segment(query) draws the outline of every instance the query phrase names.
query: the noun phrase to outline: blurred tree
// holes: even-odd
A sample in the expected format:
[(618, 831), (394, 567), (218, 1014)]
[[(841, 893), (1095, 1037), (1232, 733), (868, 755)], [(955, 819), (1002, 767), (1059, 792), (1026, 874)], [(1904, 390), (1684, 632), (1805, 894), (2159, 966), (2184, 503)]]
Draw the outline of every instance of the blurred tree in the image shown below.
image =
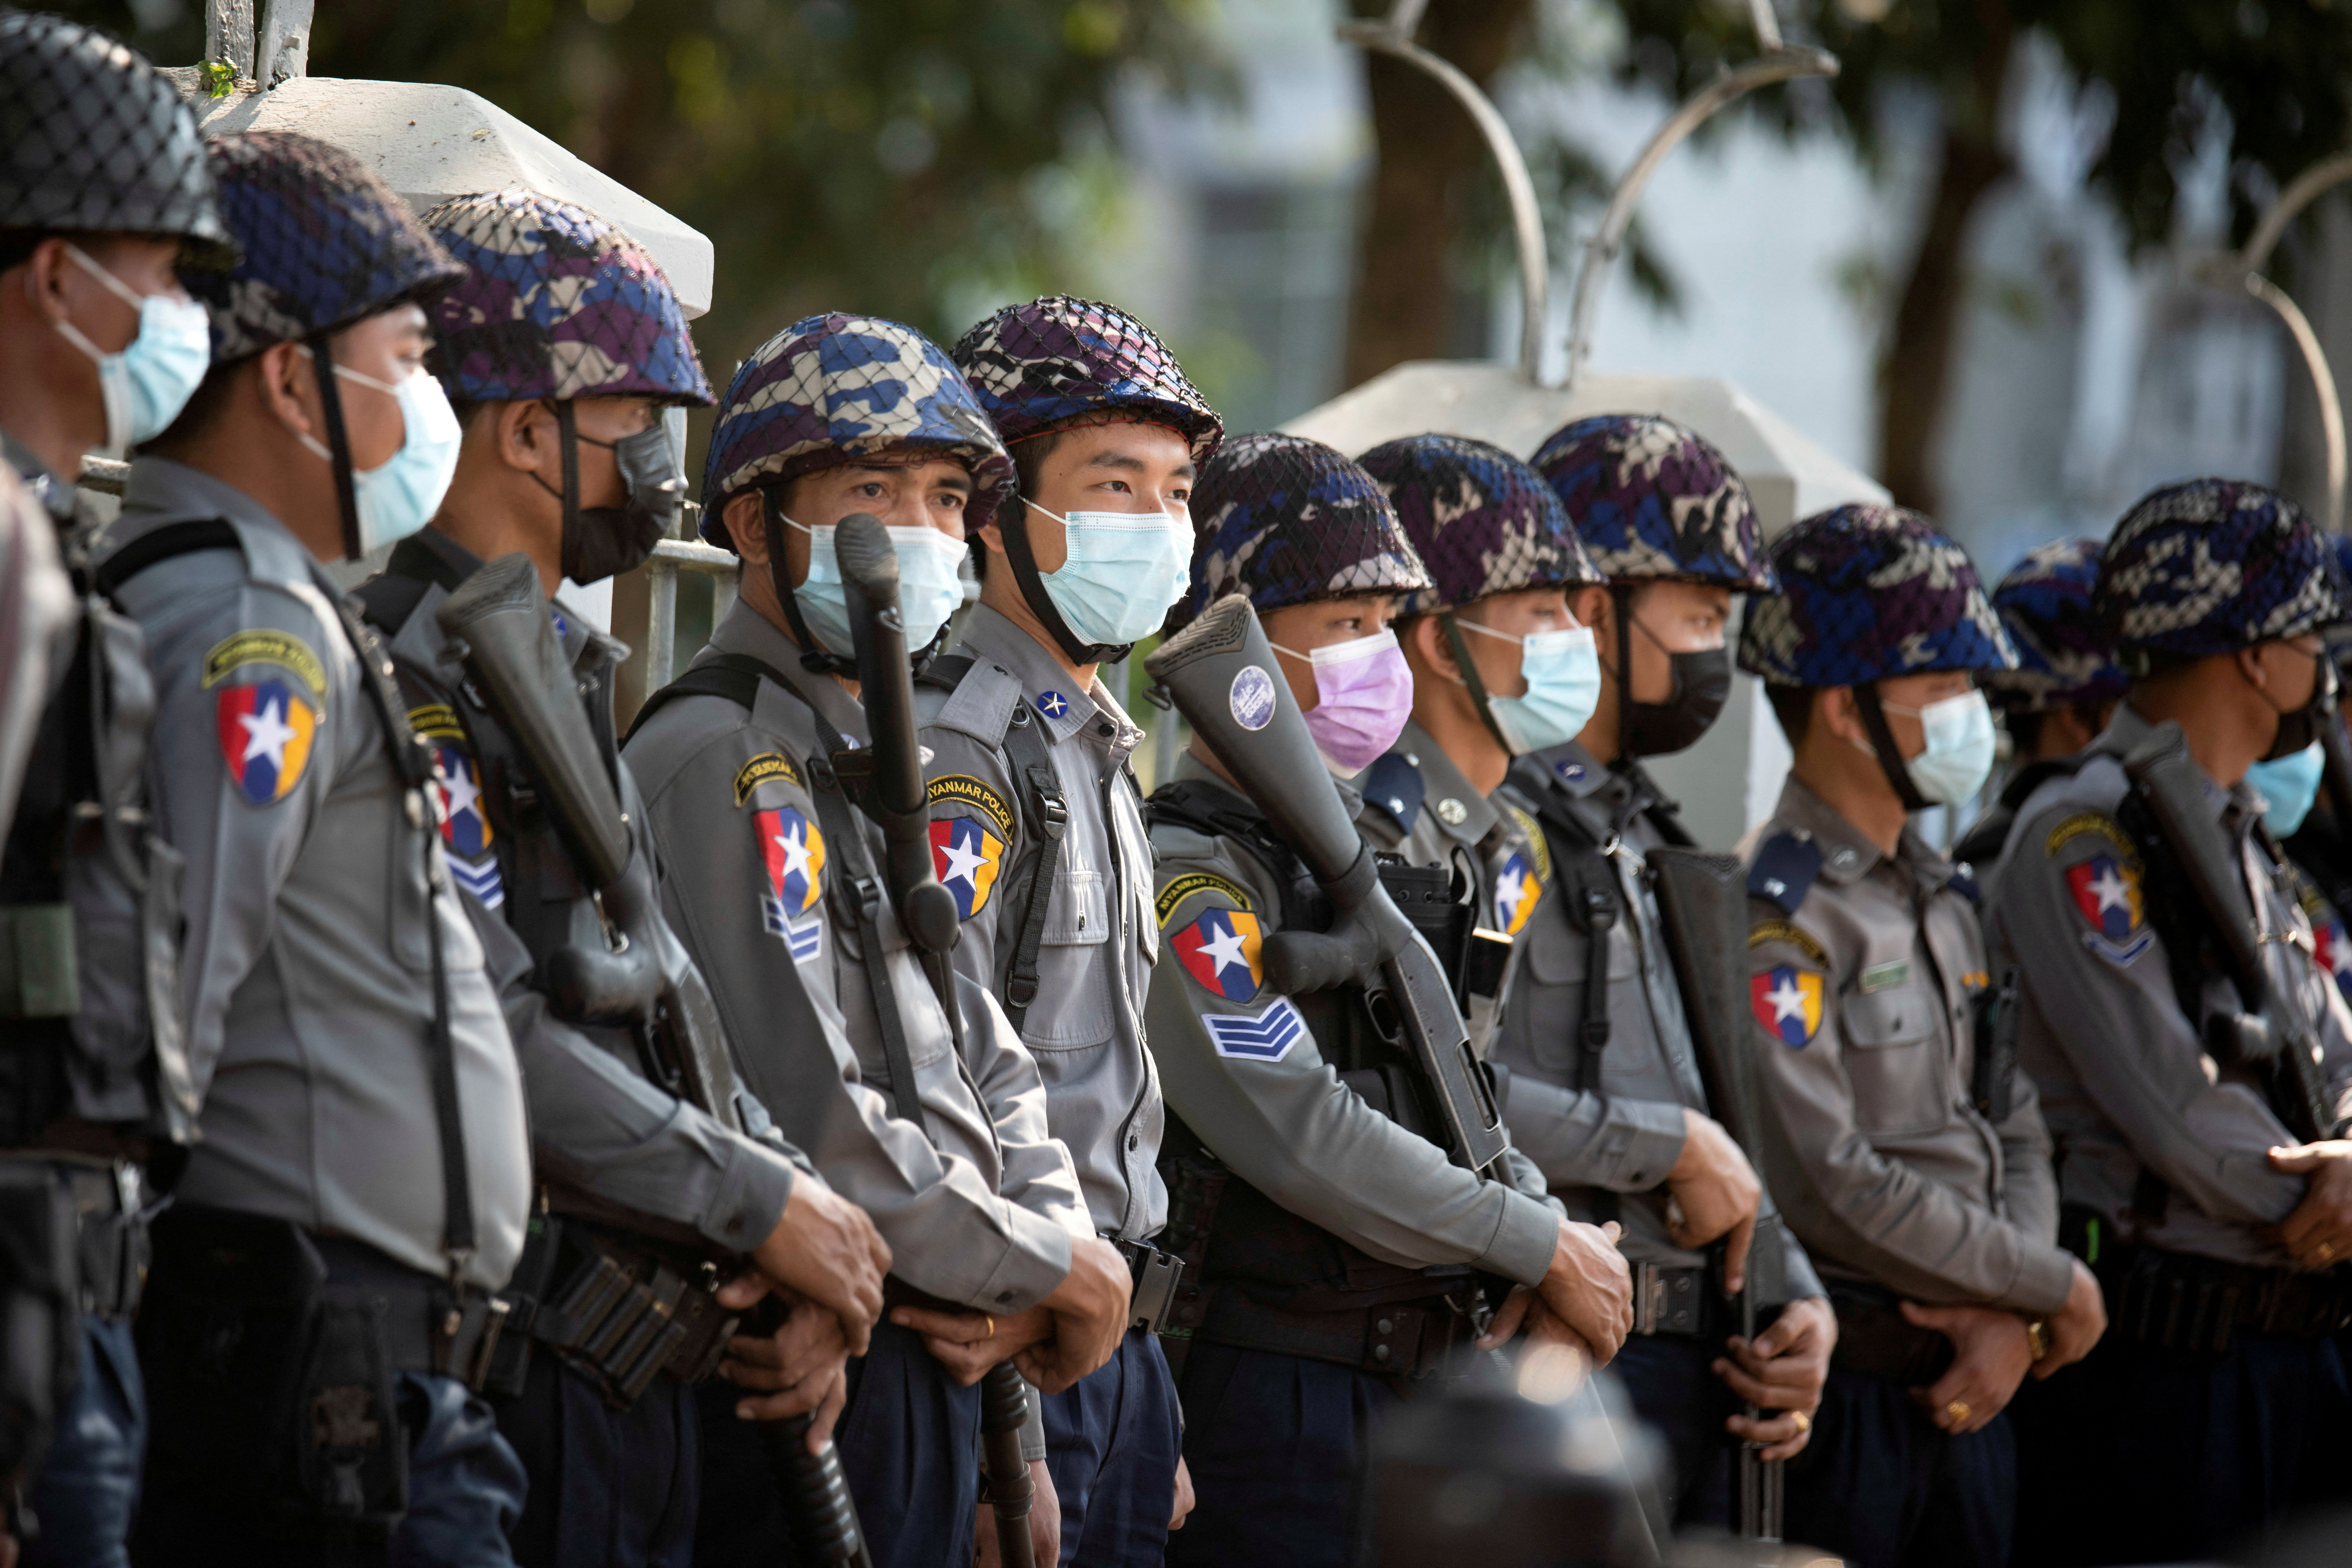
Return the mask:
[[(2137, 247), (2173, 238), (2179, 172), (2211, 132), (2230, 136), (2231, 242), (2242, 242), (2270, 196), (2312, 162), (2345, 148), (2352, 123), (2352, 8), (2336, 0), (1809, 0), (1781, 5), (1785, 28), (1833, 50), (1844, 68), (1827, 90), (1834, 121), (1874, 169), (1882, 155), (1878, 114), (1883, 94), (1898, 88), (1932, 93), (1942, 126), (1916, 250), (1892, 291), (1878, 370), (1879, 476), (1903, 503), (1935, 510), (1933, 449), (1947, 396), (1967, 285), (1964, 247), (1971, 215), (2011, 169), (2001, 125), (2003, 98), (2020, 39), (2037, 29), (2054, 40), (2074, 72), (2114, 95), (2114, 125), (2088, 180), (2118, 211)], [(1726, 58), (1754, 50), (1745, 10), (1704, 0), (1618, 0), (1632, 42), (1620, 71), (1682, 95), (1711, 78)], [(1759, 94), (1758, 110), (1793, 130), (1820, 94)]]
[[(718, 251), (713, 310), (696, 331), (714, 383), (775, 329), (812, 309), (847, 309), (906, 320), (947, 342), (992, 301), (1064, 284), (1091, 223), (1118, 196), (1108, 163), (1108, 102), (1122, 70), (1157, 69), (1183, 83), (1214, 79), (1201, 26), (1208, 0), (329, 0), (319, 7), (310, 66), (313, 75), (451, 82), (480, 93), (708, 234)], [(117, 29), (164, 65), (192, 63), (203, 49), (202, 0), (38, 0)]]

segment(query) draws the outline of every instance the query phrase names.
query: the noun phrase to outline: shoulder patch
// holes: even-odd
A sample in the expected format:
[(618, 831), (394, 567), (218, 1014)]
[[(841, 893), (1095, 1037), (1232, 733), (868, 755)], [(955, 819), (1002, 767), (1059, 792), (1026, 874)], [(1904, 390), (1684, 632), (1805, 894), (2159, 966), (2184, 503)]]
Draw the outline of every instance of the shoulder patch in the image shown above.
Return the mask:
[(1958, 866), (1947, 880), (1946, 887), (1968, 900), (1972, 904), (1981, 904), (1981, 889), (1973, 874), (1972, 866)]
[(1493, 898), (1496, 930), (1515, 938), (1521, 931), (1544, 895), (1546, 880), (1528, 848), (1513, 847), (1496, 874)]
[(1812, 962), (1826, 967), (1829, 963), (1828, 955), (1821, 943), (1809, 933), (1785, 920), (1768, 920), (1754, 924), (1749, 931), (1748, 945), (1751, 949), (1776, 942), (1795, 947)]
[(969, 919), (986, 906), (1002, 869), (1006, 841), (972, 817), (947, 817), (933, 821), (929, 827), (936, 879), (955, 897), (960, 919)]
[(2147, 928), (2138, 858), (2124, 847), (2111, 847), (2065, 869), (2064, 879), (2074, 904), (2089, 928), (2079, 934), (2085, 947), (2116, 966), (2127, 965), (2147, 951), (2154, 940), (2154, 932)]
[(2348, 936), (2346, 925), (2328, 900), (2298, 874), (2298, 896), (2313, 931), (2313, 959), (2318, 969), (2332, 979), (2348, 1004), (2352, 1004), (2352, 936)]
[(1256, 915), (1243, 910), (1219, 908), (1207, 910), (1169, 939), (1169, 944), (1190, 976), (1207, 992), (1228, 1001), (1245, 1002), (1255, 999), (1265, 979), (1261, 959), (1262, 931)]
[(1538, 876), (1548, 884), (1552, 879), (1551, 856), (1548, 839), (1538, 818), (1521, 806), (1512, 805), (1506, 807), (1507, 814), (1516, 820), (1526, 836), (1528, 849)]
[(203, 685), (206, 688), (217, 686), (239, 668), (254, 664), (272, 665), (290, 672), (316, 696), (323, 696), (327, 688), (323, 663), (307, 643), (292, 634), (272, 629), (247, 629), (234, 634), (212, 647), (204, 659)]
[(2103, 837), (2130, 858), (2136, 870), (2138, 863), (2137, 855), (2130, 849), (2131, 840), (2118, 821), (2105, 813), (2085, 811), (2069, 815), (2055, 825), (2045, 837), (2045, 856), (2054, 858), (2073, 840), (2086, 834)]
[(1750, 976), (1751, 1006), (1758, 1022), (1769, 1035), (1794, 1049), (1803, 1049), (1818, 1033), (1822, 1019), (1823, 975), (1784, 964)]
[(744, 763), (734, 777), (732, 790), (734, 803), (739, 808), (745, 805), (761, 784), (776, 779), (797, 786), (802, 781), (791, 762), (780, 753), (770, 752), (756, 755)]
[(1801, 905), (1822, 868), (1822, 850), (1810, 837), (1802, 838), (1785, 831), (1762, 842), (1748, 874), (1748, 894), (1771, 901), (1786, 914), (1793, 915)]
[(1252, 910), (1255, 904), (1244, 889), (1228, 879), (1208, 872), (1187, 872), (1173, 879), (1158, 892), (1155, 904), (1158, 923), (1163, 928), (1179, 905), (1196, 893), (1208, 892), (1219, 897), (1243, 911)]
[(418, 735), (429, 739), (464, 739), (465, 731), (456, 711), (446, 704), (431, 703), (409, 709), (407, 717), (410, 728)]
[(1201, 1020), (1219, 1056), (1270, 1063), (1279, 1062), (1307, 1032), (1304, 1021), (1287, 997), (1278, 997), (1255, 1014), (1201, 1014)]
[(821, 831), (801, 813), (786, 806), (759, 811), (753, 816), (765, 879), (761, 900), (763, 928), (784, 942), (794, 963), (803, 963), (816, 956), (821, 945), (823, 913), (820, 905), (825, 849)]
[(985, 815), (994, 825), (1001, 838), (1011, 841), (1013, 819), (1011, 809), (1003, 796), (985, 782), (973, 775), (958, 773), (942, 775), (929, 781), (926, 787), (926, 805), (936, 805), (944, 801), (970, 805)]
[[(449, 710), (436, 705), (411, 711), (411, 721), (425, 741), (435, 772), (429, 793), (445, 847), (445, 859), (454, 879), (485, 908), (495, 910), (503, 905), (502, 877), (494, 846), (495, 833), (482, 805), (484, 791), (479, 766)], [(416, 722), (418, 714), (448, 714), (446, 728), (427, 729)]]
[(268, 679), (257, 682), (224, 688), (216, 695), (216, 734), (232, 783), (248, 805), (268, 805), (289, 795), (306, 769), (319, 721), (317, 710), (281, 679)]
[(1418, 770), (1402, 752), (1391, 752), (1374, 762), (1364, 776), (1361, 792), (1367, 804), (1391, 817), (1401, 834), (1410, 834), (1425, 795), (1425, 785)]

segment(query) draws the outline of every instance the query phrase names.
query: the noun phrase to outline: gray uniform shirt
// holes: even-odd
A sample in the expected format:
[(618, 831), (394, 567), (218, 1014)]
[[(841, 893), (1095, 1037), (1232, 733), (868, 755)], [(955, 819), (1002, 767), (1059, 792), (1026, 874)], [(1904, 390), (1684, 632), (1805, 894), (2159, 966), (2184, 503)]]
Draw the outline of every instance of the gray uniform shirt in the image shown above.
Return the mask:
[(151, 795), (165, 836), (186, 856), (184, 978), (189, 1061), (203, 1104), (201, 1134), (177, 1193), (184, 1201), (268, 1215), (367, 1243), (415, 1269), (444, 1276), (444, 1190), (426, 1049), (435, 1005), (428, 921), (439, 923), (478, 1246), (463, 1270), (472, 1284), (502, 1286), (520, 1251), (530, 1194), (521, 1075), (482, 939), (450, 882), (430, 817), (401, 783), (334, 603), (340, 591), (290, 531), (240, 490), (177, 463), (145, 458), (135, 464), (111, 548), (179, 520), (227, 519), (242, 547), (179, 554), (131, 577), (119, 596), (145, 628), (158, 693)]
[[(765, 1239), (781, 1219), (796, 1173), (786, 1151), (739, 1134), (644, 1078), (625, 1036), (616, 1031), (575, 1029), (551, 1017), (538, 991), (518, 984), (507, 997), (508, 1024), (527, 1068), (524, 1079), (532, 1136), (541, 1168), (572, 1185), (640, 1213), (687, 1225), (720, 1247), (744, 1252)], [(484, 780), (461, 735), (432, 734), (437, 755), (444, 853), (460, 852), (488, 837), (478, 792)], [(396, 663), (420, 673), (442, 695), (468, 689), (461, 661), (434, 616), (449, 594), (437, 581), (427, 586), (389, 646)], [(602, 942), (590, 905), (576, 881), (529, 889), (500, 887), (497, 858), (481, 855), (471, 900), (500, 910), (487, 920), (492, 945), (517, 950), (507, 966), (535, 967), (505, 916), (523, 897), (571, 900), (574, 942)], [(601, 639), (574, 611), (562, 616), (563, 647), (576, 668), (602, 662)], [(617, 768), (623, 806), (632, 823), (647, 817), (628, 766)], [(469, 724), (497, 724), (497, 719), (457, 695)], [(545, 882), (570, 868), (521, 863)], [(415, 709), (410, 717), (424, 733), (438, 716)]]
[[(1973, 902), (1954, 886), (1954, 868), (1906, 827), (1891, 859), (1792, 773), (1760, 838), (1750, 900), (1751, 1003), (1763, 1102), (1764, 1178), (1822, 1276), (1868, 1280), (1925, 1304), (1981, 1304), (2042, 1315), (2063, 1308), (2072, 1283), (2072, 1259), (2055, 1245), (2057, 1208), (2049, 1141), (2030, 1080), (2019, 1074), (2010, 1117), (1994, 1127), (1970, 1103), (1974, 998), (1989, 984), (1983, 941)], [(1777, 871), (1782, 858), (1801, 864), (1817, 855), (1817, 875), (1801, 886)]]
[(1040, 986), (1020, 1031), (1045, 1081), (1052, 1132), (1068, 1147), (1095, 1229), (1116, 1239), (1142, 1242), (1157, 1235), (1166, 1221), (1166, 1192), (1157, 1168), (1163, 1119), (1160, 1083), (1145, 1046), (1142, 1010), (1157, 951), (1150, 862), (1129, 757), (1144, 737), (1099, 681), (1080, 692), (1046, 648), (985, 604), (973, 608), (955, 649), (975, 661), (953, 694), (918, 688), (922, 743), (934, 753), (927, 767), (940, 873), (965, 916), (954, 960), (959, 970), (1002, 997), (1035, 869), (1038, 840), (1003, 738), (1017, 708), (1039, 724), (1069, 816), (1044, 920), (1038, 965)]
[[(688, 696), (671, 701), (632, 734), (625, 753), (644, 789), (669, 918), (710, 984), (750, 1083), (787, 1138), (807, 1152), (835, 1189), (867, 1210), (894, 1253), (893, 1273), (928, 1293), (992, 1313), (1025, 1310), (1054, 1290), (1069, 1270), (1072, 1236), (1089, 1233), (1068, 1157), (1048, 1131), (1045, 1091), (1032, 1061), (992, 1001), (974, 985), (964, 989), (965, 1056), (956, 1055), (945, 1014), (885, 900), (880, 936), (925, 1125), (919, 1128), (895, 1116), (887, 1057), (854, 919), (844, 919), (834, 890), (839, 871), (807, 784), (810, 758), (823, 756), (814, 725), (818, 711), (846, 739), (864, 740), (864, 711), (833, 679), (803, 670), (795, 646), (740, 598), (700, 658), (744, 654), (767, 663), (787, 684), (762, 679), (751, 711), (720, 696)], [(877, 869), (883, 855), (879, 830), (857, 816)]]
[[(1991, 921), (1996, 962), (2019, 965), (2023, 987), (2018, 1058), (2038, 1087), (2063, 1157), (2059, 1174), (2063, 1200), (2084, 1206), (2126, 1237), (2152, 1246), (2247, 1263), (2288, 1267), (2291, 1257), (2258, 1234), (2285, 1218), (2305, 1194), (2306, 1178), (2271, 1170), (2265, 1152), (2294, 1142), (2254, 1083), (2204, 1052), (2201, 1024), (2184, 1016), (2170, 977), (2168, 955), (2142, 902), (2141, 860), (2112, 815), (2127, 785), (2118, 757), (2147, 736), (2151, 726), (2125, 705), (2079, 773), (2048, 782), (2021, 807), (1993, 881)], [(2262, 930), (2275, 1005), (2298, 1011), (2318, 1037), (2336, 1116), (2352, 1113), (2352, 1017), (2315, 953), (2311, 929), (2283, 868), (2273, 866), (2252, 833), (2261, 799), (2246, 784), (2226, 791), (2207, 780), (2213, 811), (2238, 853)], [(2135, 1194), (2144, 1168), (2169, 1189), (2160, 1222), (2136, 1212)], [(2232, 985), (2217, 977), (2206, 985), (2206, 1009), (2239, 1006)]]
[[(1515, 1149), (1505, 1155), (1507, 1182), (1475, 1174), (1451, 1163), (1444, 1151), (1371, 1108), (1340, 1079), (1289, 1000), (1264, 987), (1259, 949), (1264, 937), (1280, 929), (1283, 890), (1258, 857), (1227, 840), (1163, 822), (1151, 836), (1159, 858), (1156, 915), (1169, 952), (1154, 976), (1147, 1013), (1153, 1053), (1171, 1107), (1223, 1163), (1273, 1201), (1386, 1262), (1414, 1268), (1466, 1263), (1528, 1285), (1543, 1279), (1556, 1249), (1559, 1210), (1547, 1197), (1542, 1174)], [(1177, 777), (1223, 784), (1189, 753), (1180, 763)]]
[[(1664, 1175), (1683, 1151), (1685, 1109), (1709, 1111), (1680, 989), (1643, 858), (1667, 842), (1649, 813), (1660, 798), (1634, 779), (1601, 764), (1574, 742), (1539, 753), (1497, 792), (1497, 801), (1528, 821), (1543, 889), (1515, 934), (1520, 959), (1494, 1057), (1511, 1070), (1509, 1112), (1516, 1140), (1533, 1156), (1576, 1218), (1595, 1218), (1594, 1188), (1622, 1194), (1612, 1215), (1625, 1228), (1621, 1248), (1633, 1261), (1667, 1268), (1702, 1268), (1706, 1255), (1675, 1246), (1667, 1232)], [(1518, 792), (1539, 769), (1547, 805), (1580, 825), (1598, 845), (1619, 839), (1619, 852), (1607, 858), (1624, 914), (1606, 933), (1603, 979), (1610, 1032), (1596, 1089), (1576, 1089), (1580, 1029), (1591, 982), (1592, 939), (1573, 927), (1557, 887), (1549, 844), (1533, 817), (1539, 805)], [(1822, 1289), (1801, 1246), (1783, 1226), (1787, 1299), (1819, 1295)], [(1774, 1209), (1767, 1192), (1761, 1212)]]

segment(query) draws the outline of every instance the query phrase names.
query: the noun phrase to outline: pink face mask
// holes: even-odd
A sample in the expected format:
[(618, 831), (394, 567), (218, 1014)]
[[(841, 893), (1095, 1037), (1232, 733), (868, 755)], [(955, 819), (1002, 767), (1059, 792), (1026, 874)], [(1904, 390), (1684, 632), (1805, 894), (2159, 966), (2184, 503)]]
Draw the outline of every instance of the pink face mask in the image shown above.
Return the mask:
[(1393, 745), (1411, 712), (1413, 679), (1394, 633), (1387, 631), (1302, 653), (1277, 647), (1277, 650), (1308, 661), (1314, 668), (1318, 704), (1303, 717), (1329, 770), (1344, 778), (1361, 772)]

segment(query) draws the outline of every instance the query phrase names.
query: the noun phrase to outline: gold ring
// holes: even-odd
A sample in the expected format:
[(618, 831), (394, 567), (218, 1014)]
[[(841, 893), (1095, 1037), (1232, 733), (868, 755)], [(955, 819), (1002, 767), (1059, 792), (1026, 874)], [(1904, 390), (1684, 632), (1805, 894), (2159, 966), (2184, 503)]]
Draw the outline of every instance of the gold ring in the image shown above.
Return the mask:
[(983, 1313), (983, 1317), (987, 1326), (987, 1331), (984, 1337), (990, 1339), (995, 1338), (996, 1327), (992, 1315)]
[(1787, 1412), (1796, 1426), (1799, 1436), (1810, 1434), (1811, 1424), (1809, 1415), (1801, 1411)]
[(1971, 1413), (1969, 1405), (1965, 1401), (1955, 1400), (1948, 1403), (1945, 1411), (1955, 1426), (1964, 1423), (1969, 1419)]
[(2316, 1252), (2321, 1261), (2325, 1262), (2332, 1259), (2335, 1250), (2330, 1243), (2323, 1241), (2317, 1244)]

